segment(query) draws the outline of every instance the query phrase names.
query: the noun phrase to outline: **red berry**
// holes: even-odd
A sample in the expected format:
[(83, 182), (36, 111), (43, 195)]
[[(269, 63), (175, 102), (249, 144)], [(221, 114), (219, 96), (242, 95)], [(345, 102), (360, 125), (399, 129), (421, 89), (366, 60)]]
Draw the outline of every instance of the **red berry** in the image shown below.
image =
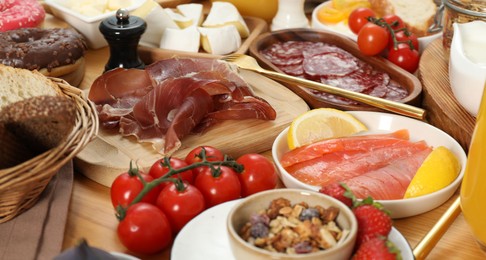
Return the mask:
[(356, 244), (356, 248), (366, 241), (379, 236), (387, 237), (392, 227), (392, 221), (389, 215), (383, 210), (379, 208), (372, 204), (362, 204), (353, 209), (353, 212), (356, 217), (358, 224), (358, 230)]
[(319, 191), (324, 194), (328, 195), (342, 202), (346, 205), (351, 208), (353, 204), (353, 200), (349, 197), (344, 194), (348, 191), (340, 184), (338, 183), (332, 183), (332, 184), (322, 187)]
[(355, 254), (352, 258), (352, 260), (367, 260), (371, 259), (390, 260), (401, 259), (401, 255), (399, 250), (392, 242), (388, 240), (384, 237), (376, 237), (363, 243), (358, 249)]

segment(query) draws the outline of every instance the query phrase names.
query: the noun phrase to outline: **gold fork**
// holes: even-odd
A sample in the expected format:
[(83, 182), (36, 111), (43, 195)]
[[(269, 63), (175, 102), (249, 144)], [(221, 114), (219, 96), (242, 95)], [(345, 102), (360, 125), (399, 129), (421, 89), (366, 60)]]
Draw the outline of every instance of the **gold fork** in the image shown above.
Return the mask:
[(333, 94), (360, 102), (379, 108), (399, 114), (423, 120), (425, 117), (425, 110), (409, 105), (357, 92), (351, 91), (301, 78), (288, 75), (264, 69), (263, 69), (253, 57), (243, 54), (230, 54), (221, 58), (221, 60), (232, 63), (238, 66), (239, 68), (255, 72), (276, 80), (298, 85), (304, 87), (325, 92), (331, 94)]

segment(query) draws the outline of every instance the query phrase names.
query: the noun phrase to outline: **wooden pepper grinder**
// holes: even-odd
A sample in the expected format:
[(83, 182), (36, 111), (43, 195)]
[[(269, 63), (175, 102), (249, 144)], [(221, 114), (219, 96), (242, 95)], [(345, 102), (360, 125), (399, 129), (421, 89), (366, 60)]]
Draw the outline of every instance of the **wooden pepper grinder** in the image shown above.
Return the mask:
[(110, 17), (102, 21), (99, 26), (99, 30), (103, 34), (109, 45), (110, 51), (110, 57), (108, 62), (105, 66), (105, 72), (115, 68), (135, 68), (142, 69), (146, 66), (141, 60), (138, 55), (137, 47), (142, 34), (145, 32), (147, 26), (144, 20), (136, 16), (129, 16), (129, 13), (127, 9), (119, 9), (114, 17)]

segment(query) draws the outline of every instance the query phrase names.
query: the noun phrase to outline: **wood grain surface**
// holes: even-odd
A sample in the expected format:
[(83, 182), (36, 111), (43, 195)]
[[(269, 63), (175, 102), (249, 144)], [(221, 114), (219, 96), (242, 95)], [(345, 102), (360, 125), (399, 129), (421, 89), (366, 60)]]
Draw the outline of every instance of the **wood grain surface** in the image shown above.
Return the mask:
[(475, 123), (475, 118), (470, 114), (459, 104), (452, 91), (449, 80), (448, 71), (448, 62), (442, 46), (442, 40), (438, 39), (431, 43), (424, 51), (421, 58), (419, 66), (419, 77), (423, 86), (423, 107), (427, 112), (427, 118), (428, 122), (446, 132), (458, 141), (467, 152), (469, 146)]

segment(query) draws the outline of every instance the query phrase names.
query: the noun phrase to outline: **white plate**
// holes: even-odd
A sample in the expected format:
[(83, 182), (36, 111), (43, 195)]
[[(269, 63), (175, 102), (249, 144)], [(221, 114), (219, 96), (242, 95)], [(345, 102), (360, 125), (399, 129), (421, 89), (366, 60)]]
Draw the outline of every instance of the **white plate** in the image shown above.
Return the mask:
[[(171, 252), (171, 260), (184, 260), (188, 259), (195, 260), (205, 260), (209, 259), (216, 260), (231, 260), (235, 259), (230, 248), (226, 227), (226, 219), (228, 214), (232, 207), (236, 205), (241, 200), (234, 200), (218, 205), (206, 210), (188, 223), (180, 232), (175, 239)], [(393, 227), (389, 238), (401, 251), (403, 260), (414, 259), (411, 248), (406, 239)]]
[[(356, 41), (357, 39), (357, 35), (353, 33), (346, 23), (344, 21), (334, 24), (327, 24), (320, 22), (317, 16), (318, 10), (326, 6), (330, 5), (332, 1), (326, 1), (321, 4), (314, 9), (312, 13), (311, 26), (313, 28), (319, 29), (328, 30), (339, 33), (348, 37)], [(438, 32), (427, 36), (420, 37), (418, 38), (419, 44), (419, 50), (421, 54), (425, 48), (434, 40), (442, 37), (442, 32)]]
[[(413, 198), (393, 200), (377, 200), (387, 209), (391, 212), (392, 218), (403, 218), (413, 216), (429, 211), (441, 205), (445, 202), (452, 196), (459, 186), (462, 180), (467, 159), (466, 154), (460, 144), (448, 134), (437, 128), (424, 122), (403, 116), (388, 113), (359, 111), (348, 111), (366, 126), (370, 130), (362, 134), (387, 133), (402, 129), (408, 129), (410, 134), (410, 141), (416, 141), (425, 140), (431, 147), (445, 146), (455, 154), (461, 166), (461, 170), (458, 177), (449, 185), (435, 192), (421, 196)], [(297, 188), (318, 191), (320, 187), (307, 184), (300, 181), (285, 171), (279, 161), (283, 154), (288, 150), (287, 138), (288, 127), (278, 135), (272, 147), (272, 156), (276, 165), (282, 181), (287, 188)]]

